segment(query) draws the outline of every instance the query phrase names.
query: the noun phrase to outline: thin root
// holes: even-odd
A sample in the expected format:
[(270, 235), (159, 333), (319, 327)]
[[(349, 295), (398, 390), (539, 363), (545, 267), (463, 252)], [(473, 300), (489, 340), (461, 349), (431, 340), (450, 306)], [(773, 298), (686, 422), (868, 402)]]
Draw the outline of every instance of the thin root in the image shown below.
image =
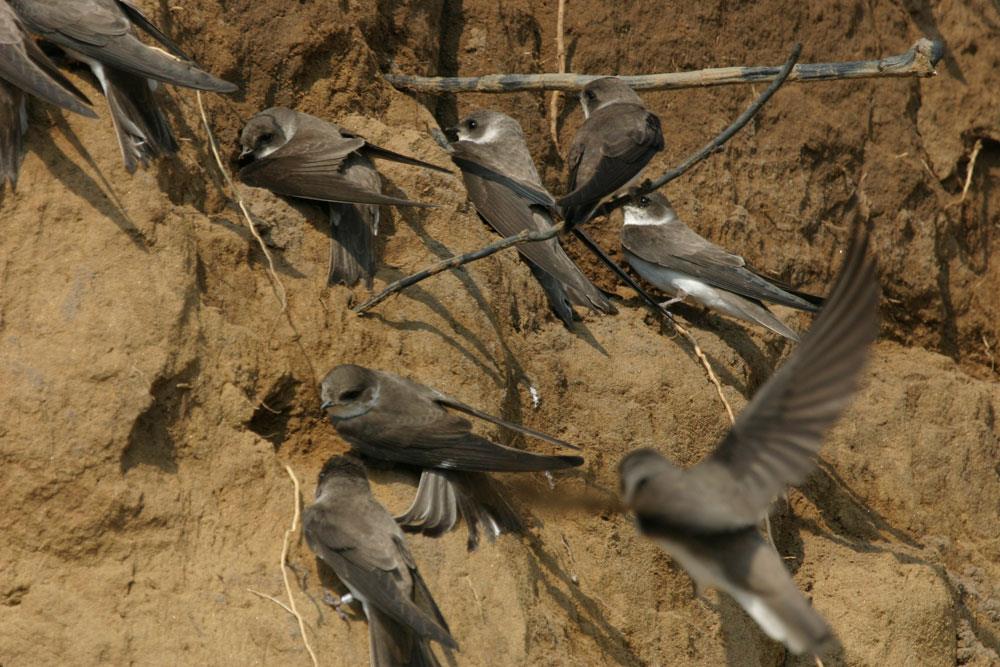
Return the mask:
[(287, 308), (287, 298), (284, 286), (277, 274), (273, 259), (254, 223), (250, 212), (239, 191), (224, 165), (213, 133), (204, 108), (200, 91), (196, 91), (197, 104), (209, 141), (210, 148), (218, 167), (246, 221), (251, 232), (267, 260), (269, 275), (274, 293), (280, 304), (283, 313)]

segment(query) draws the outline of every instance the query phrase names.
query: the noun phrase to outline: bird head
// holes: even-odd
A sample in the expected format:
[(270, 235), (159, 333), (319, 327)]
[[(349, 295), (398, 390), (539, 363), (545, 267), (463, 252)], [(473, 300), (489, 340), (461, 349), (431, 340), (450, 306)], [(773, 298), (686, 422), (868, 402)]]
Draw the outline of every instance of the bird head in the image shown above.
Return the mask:
[(261, 112), (252, 118), (243, 129), (240, 139), (241, 148), (240, 163), (248, 163), (266, 156), (285, 145), (294, 136), (294, 112), (288, 109), (276, 107)]
[(623, 81), (616, 77), (603, 77), (594, 80), (587, 84), (579, 94), (579, 97), (586, 119), (598, 109), (613, 103), (632, 103), (642, 105), (641, 98)]
[(338, 455), (327, 460), (318, 476), (316, 491), (316, 498), (320, 497), (326, 487), (333, 484), (340, 486), (347, 484), (361, 484), (368, 487), (367, 471), (360, 459), (350, 455)]
[(480, 109), (463, 118), (457, 125), (448, 128), (444, 131), (450, 141), (467, 141), (480, 144), (490, 144), (511, 136), (523, 138), (522, 128), (516, 120), (500, 112), (484, 109)]
[(622, 459), (619, 465), (620, 492), (623, 503), (628, 507), (632, 507), (637, 495), (649, 480), (664, 473), (673, 473), (681, 470), (653, 449), (643, 448), (632, 451)]
[(655, 192), (631, 198), (623, 207), (625, 224), (661, 224), (676, 219), (676, 214), (669, 200), (661, 194)]
[(322, 402), (321, 408), (333, 422), (360, 416), (370, 411), (377, 403), (379, 395), (379, 386), (378, 377), (370, 370), (356, 365), (346, 364), (334, 368), (322, 381), (320, 391)]

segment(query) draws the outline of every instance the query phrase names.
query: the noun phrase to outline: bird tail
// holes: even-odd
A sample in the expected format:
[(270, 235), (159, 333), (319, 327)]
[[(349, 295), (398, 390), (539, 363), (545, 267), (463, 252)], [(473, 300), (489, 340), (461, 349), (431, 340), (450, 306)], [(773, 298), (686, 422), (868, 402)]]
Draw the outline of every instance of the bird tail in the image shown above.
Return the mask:
[(371, 662), (371, 667), (441, 667), (430, 646), (429, 641), (418, 636), (411, 630), (376, 609), (366, 608), (366, 613), (368, 618)]
[(27, 130), (27, 119), (26, 98), (23, 92), (16, 87), (0, 80), (0, 193), (2, 195), (5, 181), (9, 181), (12, 188), (16, 188), (20, 168), (24, 155), (24, 136)]
[(126, 169), (130, 173), (134, 173), (138, 164), (146, 168), (150, 161), (163, 155), (171, 155), (177, 152), (178, 145), (161, 107), (154, 94), (154, 82), (127, 72), (108, 67), (96, 62), (90, 62), (91, 66), (105, 93)]
[(825, 302), (826, 298), (798, 290), (783, 281), (771, 276), (762, 273), (750, 267), (747, 267), (753, 274), (775, 287), (791, 296), (791, 298), (780, 299), (780, 298), (774, 300), (775, 303), (802, 310), (809, 312), (818, 312)]
[(529, 261), (527, 263), (532, 273), (545, 292), (551, 307), (553, 311), (566, 327), (571, 327), (575, 318), (575, 313), (569, 296), (563, 284), (555, 278)]
[(738, 601), (769, 637), (784, 644), (795, 654), (801, 654), (807, 652), (817, 653), (822, 647), (836, 641), (831, 628), (796, 587), (789, 576), (786, 585), (782, 585), (765, 595), (742, 593), (736, 595)]
[(330, 204), (330, 224), (331, 248), (328, 281), (329, 286), (341, 283), (351, 287), (364, 278), (367, 286), (371, 287), (375, 269), (375, 236), (379, 215), (378, 206), (359, 204)]
[(777, 334), (796, 342), (799, 342), (799, 335), (776, 316), (765, 306), (761, 302), (717, 289), (717, 298), (721, 301), (718, 305), (720, 310), (732, 316), (764, 327)]
[(451, 471), (425, 470), (422, 474), (416, 495), (410, 508), (395, 520), (407, 531), (421, 533), (431, 537), (437, 537), (454, 528), (457, 524), (459, 515), (465, 520), (468, 530), (468, 551), (474, 551), (480, 543), (480, 525), (491, 542), (502, 532), (521, 534), (525, 528), (523, 520), (507, 498), (498, 482), (485, 473)]

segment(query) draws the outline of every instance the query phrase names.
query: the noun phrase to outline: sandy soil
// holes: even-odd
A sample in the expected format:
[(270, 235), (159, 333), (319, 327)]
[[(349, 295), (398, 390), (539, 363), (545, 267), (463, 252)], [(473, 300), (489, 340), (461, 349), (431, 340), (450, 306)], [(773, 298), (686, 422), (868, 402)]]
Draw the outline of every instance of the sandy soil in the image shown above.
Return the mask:
[[(542, 477), (507, 481), (539, 523), (531, 539), (506, 538), (467, 555), (462, 531), (437, 541), (411, 538), (412, 548), (462, 648), (456, 661), (469, 665), (807, 665), (765, 638), (729, 599), (696, 600), (689, 579), (615, 511), (556, 501), (575, 496), (614, 497), (617, 460), (632, 447), (653, 445), (683, 463), (698, 461), (725, 431), (728, 419), (697, 361), (576, 246), (569, 245), (589, 273), (622, 296), (615, 317), (589, 316), (569, 333), (546, 310), (544, 295), (512, 252), (424, 283), (360, 319), (346, 309), (366, 292), (325, 288), (326, 236), (267, 193), (246, 190), (289, 294), (284, 314), (272, 292), (261, 253), (222, 190), (190, 91), (171, 91), (170, 111), (184, 145), (180, 156), (130, 178), (123, 170), (105, 109), (98, 124), (35, 106), (20, 190), (0, 198), (0, 665), (309, 665), (294, 618), (252, 591), (283, 597), (279, 555), (292, 510), (291, 465), (309, 498), (321, 461), (346, 447), (318, 414), (317, 381), (331, 366), (349, 361), (403, 373), (478, 406), (586, 446), (587, 464), (579, 473), (558, 475), (553, 493)], [(569, 1), (566, 35), (572, 71), (633, 73), (781, 62), (794, 41), (804, 42), (804, 62), (866, 58), (903, 52), (921, 35), (943, 40), (948, 52), (935, 79), (788, 85), (726, 149), (666, 190), (683, 217), (701, 232), (803, 289), (826, 292), (851, 226), (858, 220), (873, 230), (884, 292), (882, 334), (861, 395), (823, 449), (820, 470), (774, 510), (778, 544), (798, 582), (839, 633), (845, 648), (826, 665), (997, 665), (1000, 648), (1000, 388), (995, 358), (1000, 340), (1000, 115), (996, 72), (1000, 58), (1000, 9), (988, 1), (682, 3)], [(499, 107), (522, 120), (547, 184), (563, 192), (563, 162), (548, 136), (547, 98), (539, 94), (414, 97), (390, 88), (379, 72), (466, 74), (554, 70), (556, 2), (480, 0), (299, 2), (140, 2), (208, 69), (244, 87), (237, 99), (206, 98), (213, 126), (230, 159), (241, 124), (260, 108), (278, 103), (333, 119), (393, 149), (446, 165), (447, 158), (425, 131), (476, 106)], [(452, 252), (470, 250), (493, 238), (470, 210), (459, 178), (384, 164), (389, 189), (442, 204), (433, 212), (386, 212), (378, 286)], [(680, 307), (739, 409), (791, 349), (784, 342), (693, 308)], [(668, 147), (652, 168), (669, 167), (724, 127), (760, 90), (735, 87), (646, 95), (663, 120)], [(298, 541), (290, 556), (303, 575), (293, 589), (322, 665), (361, 665), (368, 659), (365, 622), (343, 623), (319, 602), (329, 576)], [(413, 481), (387, 471), (374, 473), (377, 495), (393, 510), (406, 506)], [(559, 114), (563, 148), (582, 119), (572, 99)], [(603, 246), (617, 249), (617, 217), (594, 227)], [(983, 141), (967, 197), (960, 196), (976, 140)], [(73, 78), (99, 101), (91, 82), (78, 70)], [(541, 390), (541, 406), (532, 408), (528, 384)], [(801, 330), (809, 317), (782, 311)]]

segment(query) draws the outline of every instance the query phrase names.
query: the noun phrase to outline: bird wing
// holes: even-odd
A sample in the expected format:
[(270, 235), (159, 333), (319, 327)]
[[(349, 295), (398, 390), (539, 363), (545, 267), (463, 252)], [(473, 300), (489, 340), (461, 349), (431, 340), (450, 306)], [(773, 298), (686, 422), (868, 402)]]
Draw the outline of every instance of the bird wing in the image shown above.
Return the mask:
[(171, 53), (180, 58), (186, 60), (192, 60), (181, 48), (177, 43), (164, 33), (130, 0), (116, 0), (120, 9), (134, 25), (138, 25), (143, 30), (168, 49)]
[(24, 91), (50, 103), (89, 117), (97, 118), (93, 110), (86, 106), (90, 101), (66, 77), (61, 74), (31, 38), (25, 35), (13, 10), (5, 4), (0, 4), (0, 77)]
[(655, 153), (663, 149), (664, 143), (659, 118), (640, 105), (620, 103), (604, 107), (594, 112), (577, 133), (569, 154), (571, 192), (557, 202), (563, 208), (584, 205), (597, 201), (613, 193), (626, 184), (643, 169)]
[[(186, 87), (218, 92), (234, 92), (238, 87), (204, 72), (185, 57), (178, 57), (158, 48), (147, 46), (132, 33), (129, 15), (135, 15), (135, 7), (120, 4), (117, 0), (76, 0), (69, 2), (58, 0), (13, 0), (13, 4), (28, 27), (48, 40), (116, 68), (122, 69), (136, 75)], [(140, 15), (140, 27), (153, 26), (144, 16)]]
[(360, 139), (364, 142), (361, 150), (366, 156), (384, 159), (414, 166), (422, 167), (443, 173), (452, 173), (450, 169), (417, 159), (379, 146), (368, 141), (359, 135), (350, 131), (340, 128), (340, 133), (343, 137), (353, 139)]
[(366, 601), (387, 615), (411, 628), (419, 635), (433, 639), (450, 646), (455, 645), (449, 634), (432, 616), (416, 605), (401, 583), (408, 579), (401, 573), (415, 567), (396, 524), (382, 506), (376, 506), (378, 521), (372, 526), (372, 511), (347, 511), (343, 508), (332, 510), (318, 503), (306, 509), (303, 515), (303, 527), (307, 541), (314, 552), (334, 570), (336, 574)]
[(788, 361), (769, 379), (741, 414), (726, 437), (709, 456), (684, 474), (686, 489), (701, 497), (693, 524), (722, 530), (756, 523), (772, 500), (789, 485), (801, 483), (815, 466), (814, 457), (822, 444), (823, 436), (845, 410), (856, 389), (869, 348), (878, 333), (877, 303), (878, 293), (875, 260), (867, 255), (868, 237), (865, 231), (854, 237), (829, 300)]
[(469, 421), (447, 411), (439, 402), (441, 395), (427, 387), (389, 374), (379, 374), (380, 395), (377, 406), (362, 416), (336, 422), (337, 431), (364, 453), (377, 458), (427, 468), (437, 468), (484, 472), (515, 472), (552, 470), (580, 465), (583, 459), (575, 456), (550, 456), (535, 454), (500, 445), (473, 433)]
[(348, 157), (363, 147), (366, 141), (357, 137), (343, 137), (333, 128), (328, 132), (306, 131), (301, 129), (283, 146), (270, 155), (257, 159), (240, 169), (240, 179), (251, 186), (266, 188), (279, 195), (329, 202), (431, 207), (435, 205), (384, 195), (376, 188), (349, 179), (345, 176), (344, 169)]

